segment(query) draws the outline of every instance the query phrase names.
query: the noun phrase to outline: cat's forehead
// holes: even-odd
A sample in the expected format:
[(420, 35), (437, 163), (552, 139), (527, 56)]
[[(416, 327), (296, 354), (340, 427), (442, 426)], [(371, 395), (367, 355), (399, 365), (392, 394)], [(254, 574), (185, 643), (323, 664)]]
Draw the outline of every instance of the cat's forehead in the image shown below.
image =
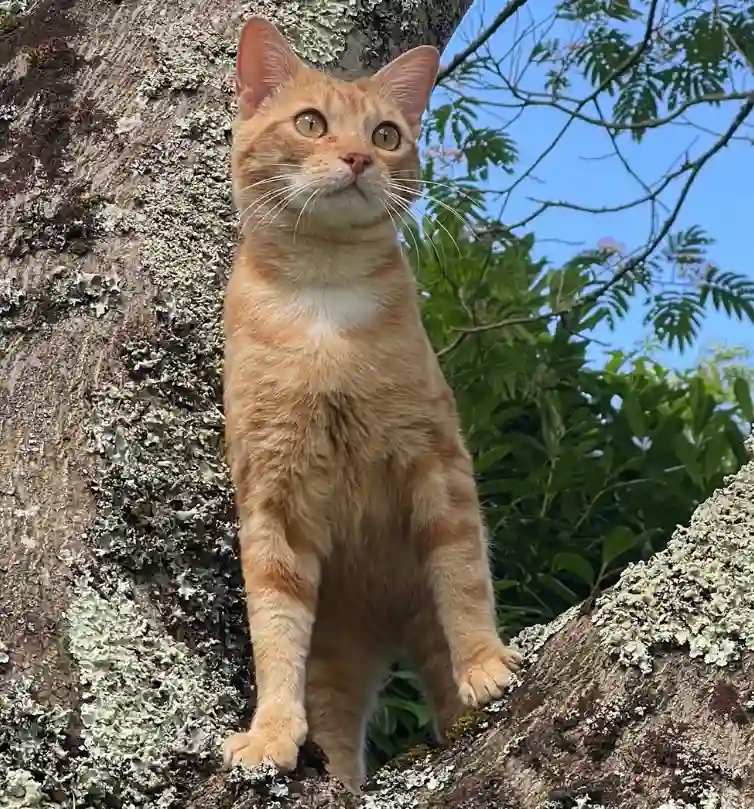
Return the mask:
[(380, 94), (376, 86), (371, 84), (368, 79), (349, 81), (337, 79), (313, 70), (298, 82), (284, 89), (279, 98), (280, 105), (293, 114), (307, 108), (314, 108), (335, 118), (350, 119), (358, 118), (369, 120), (389, 116), (394, 117), (397, 112), (387, 99)]

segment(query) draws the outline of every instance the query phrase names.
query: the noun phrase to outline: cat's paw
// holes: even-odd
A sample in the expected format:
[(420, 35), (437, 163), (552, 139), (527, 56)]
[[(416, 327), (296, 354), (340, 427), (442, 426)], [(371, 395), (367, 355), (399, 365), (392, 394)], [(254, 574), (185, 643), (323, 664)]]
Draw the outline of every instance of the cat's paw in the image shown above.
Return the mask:
[(305, 718), (289, 712), (269, 712), (254, 717), (250, 730), (246, 732), (233, 734), (225, 742), (223, 752), (224, 763), (227, 768), (239, 764), (250, 769), (264, 763), (270, 763), (283, 772), (294, 770), (297, 765), (299, 749), (305, 740), (308, 728)]
[(460, 698), (463, 704), (470, 707), (480, 707), (502, 696), (504, 690), (510, 682), (512, 674), (520, 668), (522, 657), (516, 650), (503, 644), (499, 639), (495, 639), (480, 649), (476, 650), (473, 658), (460, 668), (456, 677)]

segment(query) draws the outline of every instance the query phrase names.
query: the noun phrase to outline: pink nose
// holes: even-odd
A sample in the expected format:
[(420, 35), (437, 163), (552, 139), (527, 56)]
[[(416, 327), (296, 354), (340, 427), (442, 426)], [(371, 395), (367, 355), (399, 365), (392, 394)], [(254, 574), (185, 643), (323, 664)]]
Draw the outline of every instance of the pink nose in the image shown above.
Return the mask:
[(372, 158), (364, 154), (352, 152), (347, 154), (341, 158), (352, 170), (353, 174), (357, 175), (362, 173), (373, 163)]

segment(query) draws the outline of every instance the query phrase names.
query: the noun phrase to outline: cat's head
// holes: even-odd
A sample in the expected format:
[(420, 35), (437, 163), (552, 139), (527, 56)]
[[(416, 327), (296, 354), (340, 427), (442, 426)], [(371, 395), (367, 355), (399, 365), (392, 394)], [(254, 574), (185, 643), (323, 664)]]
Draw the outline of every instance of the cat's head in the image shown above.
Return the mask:
[(399, 221), (418, 195), (420, 170), (416, 141), (421, 116), (426, 107), (439, 67), (439, 52), (431, 46), (421, 46), (403, 54), (374, 75), (351, 82), (340, 80), (304, 65), (273, 25), (261, 18), (252, 18), (244, 26), (238, 49), (236, 78), (239, 112), (234, 131), (233, 162), (234, 198), (244, 220), (256, 227), (296, 228), (302, 225), (327, 228), (362, 227), (381, 221)]

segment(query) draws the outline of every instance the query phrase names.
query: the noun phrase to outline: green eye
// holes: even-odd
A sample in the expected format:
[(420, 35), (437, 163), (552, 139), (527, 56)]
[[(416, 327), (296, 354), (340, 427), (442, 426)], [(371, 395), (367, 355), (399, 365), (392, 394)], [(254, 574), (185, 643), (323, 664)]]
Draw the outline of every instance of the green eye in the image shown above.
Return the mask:
[(394, 124), (387, 122), (383, 122), (376, 127), (373, 133), (372, 138), (374, 145), (381, 149), (388, 151), (395, 151), (401, 145), (401, 135), (399, 130)]
[(303, 112), (296, 116), (294, 123), (296, 129), (301, 135), (311, 138), (317, 138), (321, 137), (327, 133), (327, 125), (324, 116), (316, 110), (311, 109)]

